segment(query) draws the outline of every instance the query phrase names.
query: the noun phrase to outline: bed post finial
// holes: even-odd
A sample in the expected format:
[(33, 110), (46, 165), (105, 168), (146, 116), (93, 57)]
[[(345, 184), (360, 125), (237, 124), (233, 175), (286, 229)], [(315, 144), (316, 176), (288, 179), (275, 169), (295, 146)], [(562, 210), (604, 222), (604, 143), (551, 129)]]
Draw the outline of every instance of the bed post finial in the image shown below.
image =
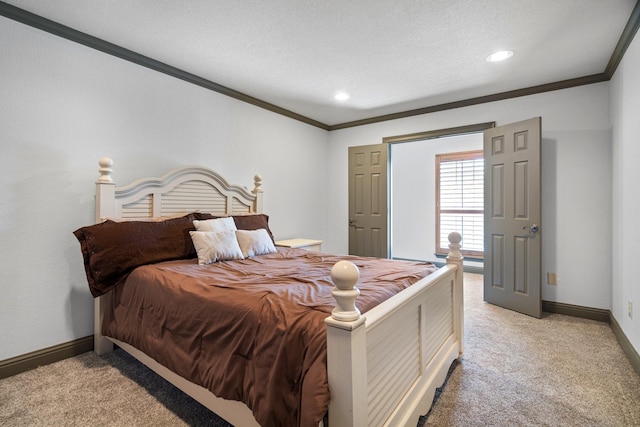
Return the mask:
[(359, 271), (356, 265), (349, 261), (343, 260), (338, 262), (332, 267), (331, 274), (332, 281), (335, 285), (332, 294), (336, 300), (336, 306), (332, 312), (332, 317), (337, 320), (346, 322), (355, 321), (359, 319), (361, 315), (355, 304), (355, 300), (359, 296), (360, 292), (356, 285), (359, 279)]
[(463, 257), (460, 251), (461, 247), (460, 243), (462, 239), (460, 233), (456, 232), (452, 232), (448, 235), (449, 245), (448, 245), (450, 250), (449, 256), (456, 259)]
[(254, 175), (254, 188), (252, 192), (256, 197), (254, 204), (253, 211), (257, 213), (263, 213), (263, 191), (261, 186), (262, 184), (262, 177), (259, 175)]
[(263, 192), (262, 188), (261, 187), (262, 183), (262, 179), (261, 175), (255, 175), (254, 178), (254, 186), (253, 193), (255, 194)]
[(111, 177), (113, 162), (112, 158), (104, 157), (99, 160), (99, 167), (100, 176), (96, 182), (96, 199), (95, 197), (96, 208), (95, 212), (96, 216), (96, 223), (102, 222), (106, 218), (115, 216), (115, 192), (116, 184)]
[(97, 182), (112, 182), (111, 174), (113, 171), (112, 167), (113, 165), (113, 160), (108, 157), (103, 157), (98, 161), (100, 168), (99, 167), (100, 176)]

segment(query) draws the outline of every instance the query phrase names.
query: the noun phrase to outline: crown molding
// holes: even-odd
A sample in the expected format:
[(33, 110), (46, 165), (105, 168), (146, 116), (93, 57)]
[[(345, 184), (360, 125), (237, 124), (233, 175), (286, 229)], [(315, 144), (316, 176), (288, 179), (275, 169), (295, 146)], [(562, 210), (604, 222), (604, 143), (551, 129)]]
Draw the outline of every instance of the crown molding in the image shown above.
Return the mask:
[(640, 0), (636, 4), (614, 50), (604, 73), (607, 79), (608, 80), (612, 78), (628, 47), (631, 43), (640, 27)]

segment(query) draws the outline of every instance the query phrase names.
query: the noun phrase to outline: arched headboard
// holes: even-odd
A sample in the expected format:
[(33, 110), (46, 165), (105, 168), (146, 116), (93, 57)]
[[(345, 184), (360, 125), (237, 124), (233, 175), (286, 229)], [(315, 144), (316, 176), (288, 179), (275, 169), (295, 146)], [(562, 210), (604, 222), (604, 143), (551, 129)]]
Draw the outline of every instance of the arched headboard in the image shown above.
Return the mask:
[(254, 178), (254, 189), (250, 192), (244, 187), (229, 184), (225, 178), (212, 170), (199, 166), (189, 166), (175, 169), (161, 176), (141, 179), (123, 187), (117, 187), (111, 176), (113, 161), (109, 158), (105, 157), (99, 160), (100, 176), (96, 183), (96, 223), (108, 218), (137, 220), (158, 217), (169, 217), (196, 211), (222, 215), (250, 213), (262, 213), (263, 192), (261, 187), (262, 179), (258, 174)]

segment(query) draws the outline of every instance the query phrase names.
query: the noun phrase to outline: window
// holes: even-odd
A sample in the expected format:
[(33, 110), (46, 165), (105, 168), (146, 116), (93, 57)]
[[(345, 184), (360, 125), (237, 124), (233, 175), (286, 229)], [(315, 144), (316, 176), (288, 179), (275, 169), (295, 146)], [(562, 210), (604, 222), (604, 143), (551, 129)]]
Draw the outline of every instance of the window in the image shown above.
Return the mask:
[(462, 252), (466, 257), (483, 258), (484, 244), (483, 240), (484, 236), (484, 170), (483, 151), (440, 154), (436, 155), (436, 254), (447, 254), (449, 250), (448, 245), (448, 234), (453, 231), (461, 232), (462, 237)]

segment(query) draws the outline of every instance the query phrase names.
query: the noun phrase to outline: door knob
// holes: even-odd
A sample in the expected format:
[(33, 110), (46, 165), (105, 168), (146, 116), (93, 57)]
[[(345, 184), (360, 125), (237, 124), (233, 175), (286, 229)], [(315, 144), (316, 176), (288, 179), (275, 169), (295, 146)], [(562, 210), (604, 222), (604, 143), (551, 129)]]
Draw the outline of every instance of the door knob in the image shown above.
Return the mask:
[(528, 230), (532, 233), (535, 233), (539, 231), (539, 227), (537, 224), (533, 224), (529, 226), (523, 226), (522, 228), (523, 230), (530, 229)]
[(349, 221), (349, 226), (351, 227), (355, 227), (356, 225), (356, 220), (354, 218), (350, 218)]

